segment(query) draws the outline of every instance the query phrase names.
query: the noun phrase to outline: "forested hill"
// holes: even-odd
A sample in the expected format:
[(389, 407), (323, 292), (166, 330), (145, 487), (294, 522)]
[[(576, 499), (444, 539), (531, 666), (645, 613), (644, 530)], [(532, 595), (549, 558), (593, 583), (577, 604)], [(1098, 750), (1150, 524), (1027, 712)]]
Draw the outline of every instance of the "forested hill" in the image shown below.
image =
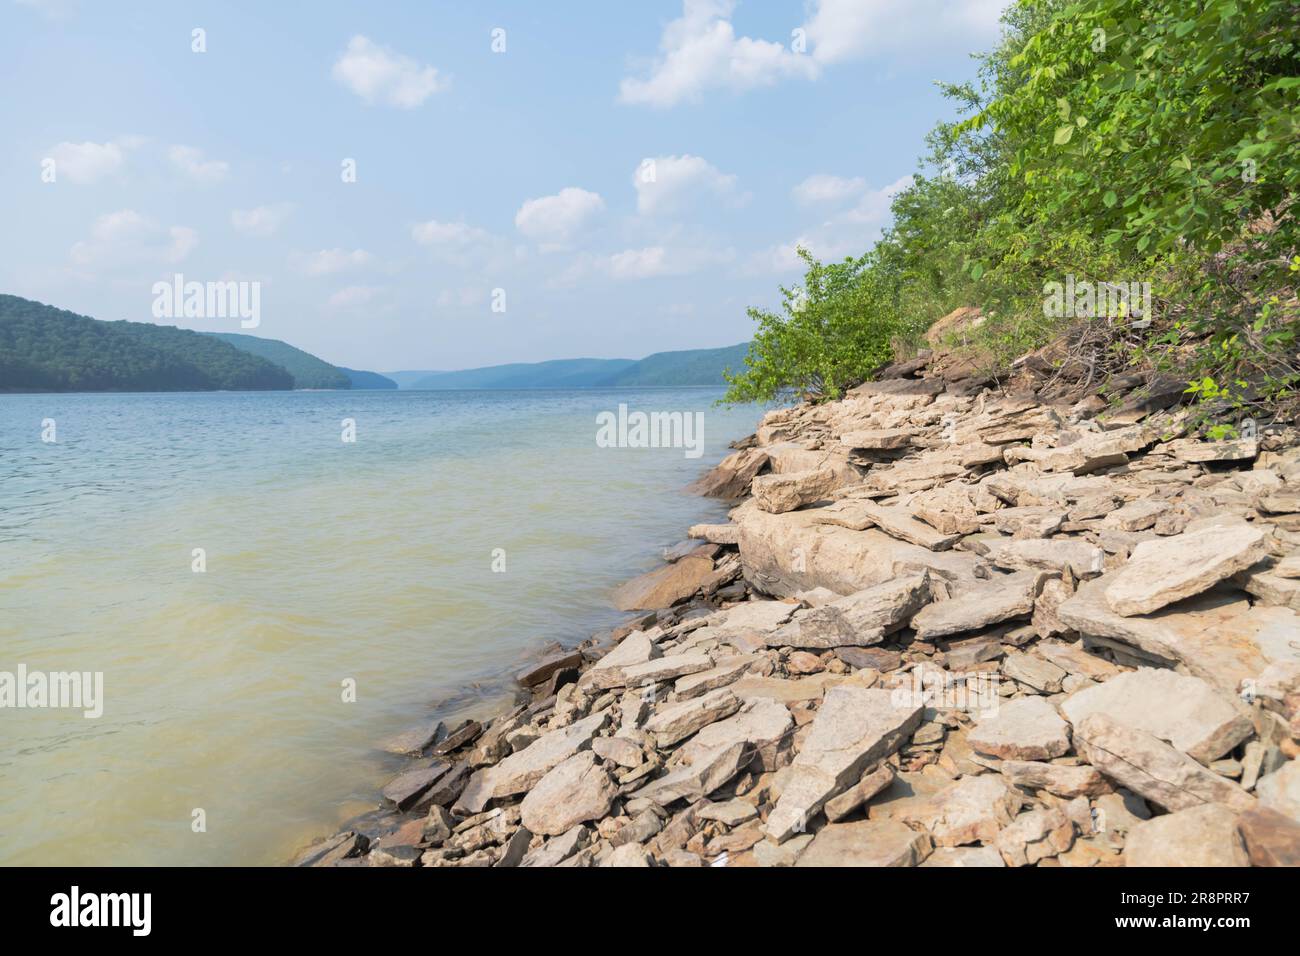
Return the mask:
[(409, 372), (392, 372), (387, 374), (403, 388), (441, 389), (573, 388), (654, 386), (669, 387), (700, 386), (724, 386), (724, 370), (740, 371), (749, 346), (745, 343), (727, 348), (686, 350), (656, 353), (640, 360), (579, 358), (532, 363), (519, 363), (447, 372), (434, 372), (423, 375)]
[(265, 359), (287, 370), (293, 378), (293, 387), (300, 389), (348, 389), (352, 387), (351, 379), (343, 370), (309, 353), (279, 340), (262, 338), (244, 334), (215, 332), (206, 334), (226, 342), (238, 349)]
[(293, 388), (294, 378), (284, 368), (214, 337), (178, 328), (123, 321), (100, 321), (20, 297), (0, 294), (0, 392), (49, 391), (148, 391), (269, 390)]

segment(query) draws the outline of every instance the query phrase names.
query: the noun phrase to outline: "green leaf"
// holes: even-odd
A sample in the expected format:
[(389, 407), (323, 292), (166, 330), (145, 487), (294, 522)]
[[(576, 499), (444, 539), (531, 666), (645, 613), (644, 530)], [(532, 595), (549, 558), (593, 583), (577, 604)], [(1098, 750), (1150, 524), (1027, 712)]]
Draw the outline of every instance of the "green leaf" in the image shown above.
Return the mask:
[(1118, 200), (1117, 193), (1113, 190), (1108, 190), (1103, 196), (1103, 203), (1109, 208), (1113, 208), (1116, 204)]
[(1067, 124), (1056, 129), (1054, 137), (1054, 145), (1060, 146), (1069, 143), (1072, 137), (1075, 127)]

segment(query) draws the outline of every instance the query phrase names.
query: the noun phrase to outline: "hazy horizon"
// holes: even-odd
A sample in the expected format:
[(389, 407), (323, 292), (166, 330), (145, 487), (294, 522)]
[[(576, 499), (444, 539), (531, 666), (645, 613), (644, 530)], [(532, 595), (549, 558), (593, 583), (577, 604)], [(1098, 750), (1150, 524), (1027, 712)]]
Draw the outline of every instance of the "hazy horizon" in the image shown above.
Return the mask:
[[(187, 10), (152, 1), (115, 9), (73, 0), (6, 0), (0, 4), (0, 49), (23, 90), (6, 101), (9, 148), (0, 162), (11, 219), (0, 257), (0, 290), (104, 320), (125, 319), (280, 339), (340, 366), (365, 369), (460, 369), (577, 357), (620, 358), (735, 344), (752, 338), (746, 308), (777, 306), (780, 285), (798, 282), (797, 243), (828, 259), (863, 253), (887, 224), (889, 198), (913, 173), (933, 119), (952, 113), (932, 81), (971, 79), (970, 54), (995, 37), (1000, 2), (793, 0), (763, 4), (722, 0), (670, 0), (616, 8), (580, 0), (556, 13), (516, 3), (387, 7), (321, 3), (309, 11), (248, 5)], [(223, 319), (156, 318), (150, 311), (153, 284), (180, 274), (188, 281), (258, 283), (261, 321), (254, 329)]]

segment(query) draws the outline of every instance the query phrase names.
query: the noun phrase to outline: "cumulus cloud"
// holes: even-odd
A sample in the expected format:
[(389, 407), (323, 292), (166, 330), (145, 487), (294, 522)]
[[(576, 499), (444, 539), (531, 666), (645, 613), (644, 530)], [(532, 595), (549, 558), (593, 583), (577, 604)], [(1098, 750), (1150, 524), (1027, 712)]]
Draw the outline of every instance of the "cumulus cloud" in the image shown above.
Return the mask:
[(664, 108), (686, 101), (697, 100), (706, 89), (719, 88), (740, 91), (773, 84), (787, 77), (813, 77), (818, 67), (812, 60), (785, 47), (782, 43), (736, 36), (730, 17), (735, 5), (734, 0), (684, 0), (682, 17), (672, 21), (665, 27), (660, 44), (660, 51), (645, 78), (628, 77), (621, 82), (619, 99), (624, 103)]
[(599, 194), (576, 187), (565, 187), (558, 194), (526, 200), (515, 215), (515, 225), (521, 234), (548, 247), (562, 246), (571, 242), (588, 222), (605, 209), (605, 202)]
[(202, 151), (193, 147), (181, 145), (173, 145), (168, 152), (168, 156), (173, 165), (188, 177), (196, 182), (207, 184), (217, 183), (225, 179), (229, 171), (229, 165), (226, 161), (205, 159)]
[(659, 50), (642, 77), (625, 77), (620, 84), (620, 102), (664, 108), (698, 100), (709, 90), (747, 91), (793, 78), (816, 79), (827, 65), (868, 55), (902, 51), (921, 45), (947, 41), (976, 47), (997, 33), (999, 15), (1008, 0), (810, 0), (808, 20), (780, 42), (737, 35), (731, 20), (736, 0), (683, 0), (683, 14), (663, 28)]
[(421, 64), (413, 58), (382, 47), (363, 35), (355, 35), (333, 66), (333, 78), (371, 105), (379, 104), (404, 109), (414, 109), (435, 93), (445, 90), (450, 83), (433, 66)]
[(490, 239), (490, 233), (481, 228), (468, 225), (462, 221), (452, 222), (441, 222), (434, 219), (422, 223), (418, 223), (412, 227), (412, 238), (419, 244), (429, 246), (464, 246)]
[(745, 201), (749, 197), (736, 192), (736, 176), (724, 174), (701, 157), (689, 155), (674, 155), (644, 159), (634, 174), (633, 181), (637, 194), (637, 211), (644, 215), (674, 214), (705, 198), (721, 199), (737, 203)]
[(56, 181), (67, 181), (76, 184), (90, 184), (122, 168), (127, 152), (136, 142), (130, 138), (121, 138), (114, 141), (98, 143), (88, 141), (80, 143), (61, 142), (47, 150), (47, 156), (54, 160)]
[(827, 174), (814, 174), (796, 185), (792, 191), (792, 195), (797, 202), (804, 205), (839, 202), (860, 194), (866, 189), (866, 180), (860, 177), (845, 178)]
[(370, 304), (383, 291), (381, 287), (358, 285), (352, 285), (339, 290), (332, 294), (326, 304), (332, 309), (348, 309)]
[(338, 273), (366, 266), (373, 260), (371, 254), (361, 249), (348, 250), (336, 248), (321, 250), (307, 254), (297, 254), (292, 258), (300, 271), (309, 276), (320, 276)]
[(289, 203), (276, 203), (243, 210), (237, 209), (231, 211), (231, 223), (236, 230), (249, 236), (266, 237), (273, 235), (288, 217), (292, 208)]
[(73, 264), (81, 269), (112, 268), (141, 264), (176, 263), (184, 260), (197, 245), (199, 237), (196, 230), (185, 226), (164, 227), (154, 220), (132, 209), (124, 209), (99, 216), (92, 225), (89, 239), (75, 242), (70, 253)]
[(839, 210), (814, 228), (806, 230), (792, 241), (771, 246), (751, 255), (741, 271), (745, 274), (756, 275), (801, 271), (804, 265), (796, 253), (801, 246), (823, 261), (832, 261), (863, 254), (878, 240), (884, 227), (889, 222), (893, 197), (913, 182), (909, 174), (879, 189), (861, 191), (855, 204)]
[(631, 248), (607, 255), (585, 254), (577, 258), (557, 281), (558, 285), (569, 285), (584, 279), (600, 277), (623, 281), (687, 275), (729, 263), (736, 257), (732, 249), (700, 245), (655, 244), (642, 247)]

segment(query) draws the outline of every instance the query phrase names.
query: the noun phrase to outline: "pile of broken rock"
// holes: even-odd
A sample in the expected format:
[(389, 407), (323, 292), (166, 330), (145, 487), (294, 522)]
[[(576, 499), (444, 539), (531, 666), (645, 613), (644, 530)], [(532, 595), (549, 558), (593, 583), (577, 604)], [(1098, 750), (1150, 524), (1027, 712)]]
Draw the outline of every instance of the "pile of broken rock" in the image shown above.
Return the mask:
[(1063, 407), (994, 393), (958, 394), (929, 379), (896, 378), (867, 383), (835, 403), (788, 408), (766, 414), (756, 434), (696, 485), (703, 493), (741, 499), (727, 524), (697, 526), (662, 567), (618, 590), (620, 608), (645, 612), (614, 633), (550, 655), (519, 676), (526, 693), (514, 709), (487, 724), (417, 730), (392, 746), (420, 757), (384, 790), (390, 810), (305, 851), (302, 864), (451, 866), (740, 866), (1300, 865), (1300, 446), (1290, 428), (1220, 443), (1188, 438), (1185, 414), (1133, 404), (1110, 415), (1098, 398)]

